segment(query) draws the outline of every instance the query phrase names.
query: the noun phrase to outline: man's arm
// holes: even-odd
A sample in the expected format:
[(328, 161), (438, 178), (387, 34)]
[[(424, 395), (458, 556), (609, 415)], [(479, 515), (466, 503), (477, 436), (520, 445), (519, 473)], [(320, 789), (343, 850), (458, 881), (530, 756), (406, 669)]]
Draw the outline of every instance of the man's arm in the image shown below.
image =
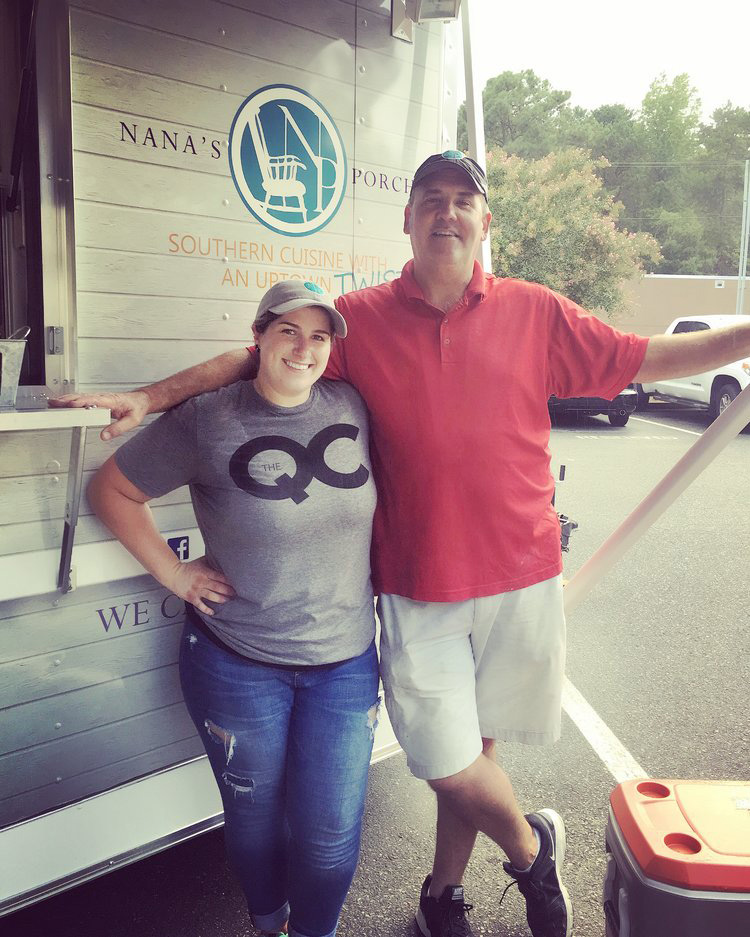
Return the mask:
[(750, 322), (719, 328), (675, 335), (658, 335), (650, 338), (642, 365), (633, 380), (639, 383), (644, 383), (705, 372), (750, 355)]
[(116, 421), (101, 432), (101, 438), (106, 441), (119, 436), (139, 425), (147, 414), (165, 411), (196, 395), (254, 377), (258, 366), (254, 357), (245, 348), (227, 352), (214, 358), (184, 370), (163, 380), (134, 391), (118, 393), (82, 394), (69, 394), (50, 400), (49, 404), (54, 407), (105, 407), (111, 410)]

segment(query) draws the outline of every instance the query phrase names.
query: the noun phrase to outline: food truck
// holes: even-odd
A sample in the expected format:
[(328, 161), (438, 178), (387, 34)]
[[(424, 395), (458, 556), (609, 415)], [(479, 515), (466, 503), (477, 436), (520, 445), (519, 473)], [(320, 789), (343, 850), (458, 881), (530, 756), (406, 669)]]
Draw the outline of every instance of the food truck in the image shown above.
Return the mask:
[[(4, 91), (0, 114), (1, 256), (0, 352), (6, 396), (0, 419), (0, 915), (214, 828), (222, 822), (220, 800), (199, 739), (182, 703), (176, 662), (184, 605), (146, 574), (96, 519), (86, 501), (86, 481), (122, 440), (105, 443), (98, 437), (110, 414), (99, 410), (47, 410), (45, 398), (74, 390), (129, 389), (149, 383), (229, 349), (247, 344), (256, 303), (268, 286), (292, 277), (318, 284), (335, 295), (395, 278), (411, 252), (401, 228), (413, 170), (428, 154), (455, 147), (459, 87), (470, 34), (465, 0), (462, 32), (456, 2), (401, 0), (161, 0), (10, 0), (0, 8), (0, 59)], [(151, 502), (156, 523), (182, 559), (200, 556), (203, 548), (186, 488)], [(385, 717), (377, 731), (374, 760), (399, 750)], [(24, 344), (19, 390), (13, 388), (11, 337)]]

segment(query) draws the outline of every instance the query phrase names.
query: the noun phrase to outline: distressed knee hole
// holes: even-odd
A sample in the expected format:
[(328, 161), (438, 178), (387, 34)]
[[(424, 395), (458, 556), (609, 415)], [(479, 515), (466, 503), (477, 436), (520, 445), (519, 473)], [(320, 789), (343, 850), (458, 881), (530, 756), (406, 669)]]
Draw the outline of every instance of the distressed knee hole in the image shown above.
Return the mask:
[(252, 803), (254, 799), (253, 797), (255, 786), (254, 779), (238, 776), (227, 771), (222, 774), (222, 778), (227, 786), (231, 788), (235, 797), (245, 794), (249, 795)]
[(187, 637), (188, 644), (192, 648), (197, 644), (198, 640), (197, 635), (191, 632)]
[(381, 702), (381, 696), (376, 701), (369, 709), (367, 713), (367, 727), (373, 739), (378, 725)]
[(210, 738), (217, 743), (223, 744), (225, 750), (226, 762), (228, 765), (233, 756), (236, 745), (236, 736), (228, 730), (220, 727), (209, 719), (206, 719), (204, 724)]

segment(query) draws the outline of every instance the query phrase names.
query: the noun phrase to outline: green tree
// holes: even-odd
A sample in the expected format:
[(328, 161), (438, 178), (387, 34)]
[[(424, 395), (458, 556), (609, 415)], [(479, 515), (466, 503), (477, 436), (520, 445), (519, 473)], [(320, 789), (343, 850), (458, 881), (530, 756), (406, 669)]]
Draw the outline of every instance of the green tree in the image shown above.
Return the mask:
[[(486, 147), (488, 151), (498, 147), (510, 152), (536, 157), (544, 155), (554, 149), (558, 141), (560, 116), (570, 97), (570, 92), (554, 90), (548, 81), (541, 79), (530, 69), (520, 72), (506, 71), (488, 81), (482, 93)], [(458, 145), (465, 150), (468, 145), (465, 106), (461, 106), (458, 119)]]
[(699, 133), (700, 141), (708, 157), (740, 161), (750, 158), (750, 111), (734, 106), (729, 101), (725, 106), (714, 111), (711, 117), (711, 124), (701, 126)]
[(672, 161), (693, 159), (698, 153), (701, 105), (695, 88), (691, 87), (688, 75), (683, 73), (676, 76), (670, 83), (663, 73), (653, 81), (642, 103), (641, 117), (650, 158), (656, 160)]
[(710, 123), (700, 128), (700, 139), (705, 161), (695, 169), (691, 187), (696, 202), (700, 205), (704, 220), (704, 241), (711, 246), (713, 255), (713, 273), (720, 275), (736, 275), (738, 267), (745, 159), (750, 158), (750, 111), (728, 104), (714, 111)]
[[(599, 127), (589, 111), (569, 104), (570, 92), (557, 90), (530, 70), (518, 72), (507, 71), (489, 80), (483, 91), (483, 102), (486, 146), (489, 151), (500, 146), (505, 152), (528, 158), (539, 158), (556, 149), (567, 147), (594, 149), (599, 137)], [(465, 106), (461, 105), (458, 117), (458, 145), (466, 150), (468, 143)]]
[(608, 192), (617, 200), (628, 206), (638, 201), (642, 195), (644, 179), (643, 172), (636, 172), (637, 164), (643, 161), (646, 148), (644, 129), (634, 112), (622, 104), (601, 105), (590, 113), (592, 132), (589, 148), (594, 159), (604, 158), (609, 165), (600, 166), (598, 171)]
[[(701, 125), (700, 101), (686, 73), (669, 80), (663, 73), (653, 81), (638, 112), (619, 104), (605, 104), (591, 111), (571, 106), (569, 92), (557, 90), (530, 70), (503, 73), (488, 81), (483, 94), (487, 148), (534, 160), (569, 147), (585, 149), (596, 162), (596, 172), (613, 201), (623, 204), (616, 223), (629, 230), (649, 232), (662, 246), (662, 258), (654, 272), (667, 273), (728, 275), (736, 273), (741, 214), (743, 163), (750, 152), (750, 111), (727, 104), (712, 115), (711, 121)], [(461, 109), (459, 145), (467, 147), (465, 114)]]
[(603, 316), (623, 311), (622, 284), (647, 266), (657, 263), (660, 258), (658, 245), (649, 235), (618, 230), (616, 223), (620, 208), (606, 191), (596, 172), (597, 166), (582, 149), (568, 149), (531, 161), (496, 150), (488, 158), (489, 203), (495, 219), (492, 229), (493, 268), (498, 275), (516, 277), (544, 284), (570, 297), (586, 308)]
[(710, 250), (703, 240), (703, 222), (700, 209), (691, 192), (694, 164), (701, 156), (699, 133), (700, 127), (700, 102), (687, 74), (679, 74), (670, 82), (663, 73), (653, 81), (643, 101), (640, 114), (640, 160), (631, 168), (629, 192), (621, 193), (627, 205), (627, 222), (651, 233), (662, 246), (663, 260), (655, 272), (666, 273), (699, 273), (704, 271), (706, 264), (711, 265)]

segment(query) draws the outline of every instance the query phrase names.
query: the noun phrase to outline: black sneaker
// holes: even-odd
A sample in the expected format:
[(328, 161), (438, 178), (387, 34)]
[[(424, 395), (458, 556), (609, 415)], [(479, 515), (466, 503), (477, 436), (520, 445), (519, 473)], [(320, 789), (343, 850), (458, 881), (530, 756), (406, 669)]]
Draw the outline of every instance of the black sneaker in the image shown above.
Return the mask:
[(572, 907), (568, 893), (561, 880), (560, 871), (564, 862), (566, 841), (564, 824), (561, 817), (550, 808), (526, 816), (527, 821), (539, 833), (541, 844), (537, 857), (528, 872), (518, 871), (509, 863), (503, 863), (504, 870), (515, 880), (526, 901), (528, 925), (534, 937), (569, 937), (572, 933)]
[(472, 937), (472, 932), (465, 913), (472, 909), (472, 905), (464, 903), (464, 888), (460, 885), (447, 886), (439, 899), (429, 896), (428, 892), (432, 876), (428, 875), (422, 886), (419, 905), (415, 918), (419, 930), (424, 937)]

